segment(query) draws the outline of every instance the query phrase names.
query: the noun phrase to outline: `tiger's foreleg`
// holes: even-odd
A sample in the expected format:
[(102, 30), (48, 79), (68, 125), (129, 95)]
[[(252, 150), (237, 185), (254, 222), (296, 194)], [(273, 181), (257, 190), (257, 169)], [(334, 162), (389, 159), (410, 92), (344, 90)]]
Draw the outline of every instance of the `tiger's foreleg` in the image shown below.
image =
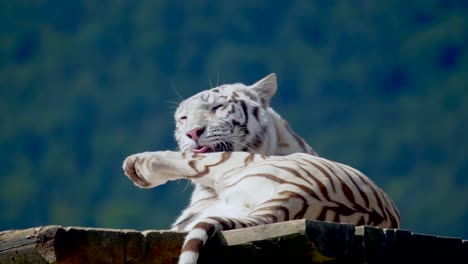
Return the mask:
[(196, 173), (191, 169), (188, 163), (185, 159), (185, 155), (177, 152), (163, 151), (159, 151), (157, 152), (145, 152), (132, 155), (126, 158), (123, 163), (123, 169), (125, 173), (138, 187), (145, 188), (150, 188), (164, 184), (168, 181), (175, 180), (192, 176)]
[[(221, 152), (204, 154), (188, 153), (184, 153), (169, 151), (159, 151), (157, 152), (145, 152), (132, 155), (126, 158), (123, 163), (123, 169), (126, 175), (138, 186), (142, 188), (150, 188), (164, 184), (168, 181), (183, 179), (189, 179), (209, 187), (213, 186), (216, 180), (216, 175), (222, 174), (225, 171), (242, 165), (242, 159), (229, 159), (233, 152)], [(238, 152), (236, 155), (242, 157), (250, 154)], [(217, 165), (223, 164), (222, 167)]]

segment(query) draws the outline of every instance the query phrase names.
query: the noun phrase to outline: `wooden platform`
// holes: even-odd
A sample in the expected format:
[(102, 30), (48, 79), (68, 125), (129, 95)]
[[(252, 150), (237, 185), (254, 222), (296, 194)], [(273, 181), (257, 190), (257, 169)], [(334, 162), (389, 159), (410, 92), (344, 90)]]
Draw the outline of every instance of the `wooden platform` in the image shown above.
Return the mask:
[[(222, 232), (211, 239), (201, 254), (199, 263), (369, 263), (468, 263), (468, 241), (457, 238), (452, 238), (415, 234), (409, 231), (368, 227), (304, 220), (293, 221)], [(141, 263), (166, 264), (177, 263), (179, 252), (185, 233), (151, 230), (145, 231), (53, 226), (44, 226), (21, 230), (12, 230), (0, 232), (0, 263), (65, 263), (69, 264), (80, 263)]]

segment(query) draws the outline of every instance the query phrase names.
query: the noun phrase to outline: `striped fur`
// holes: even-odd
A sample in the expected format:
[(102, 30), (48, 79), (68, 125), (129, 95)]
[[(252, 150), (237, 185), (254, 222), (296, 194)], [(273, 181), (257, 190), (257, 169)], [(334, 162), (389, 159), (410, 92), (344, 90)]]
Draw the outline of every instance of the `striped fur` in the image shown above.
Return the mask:
[(139, 187), (150, 188), (178, 179), (189, 179), (210, 191), (210, 195), (189, 207), (190, 214), (173, 229), (189, 231), (184, 243), (179, 261), (180, 264), (196, 264), (201, 247), (206, 241), (218, 231), (303, 218), (337, 222), (393, 228), (398, 228), (400, 223), (398, 210), (387, 194), (378, 187), (368, 178), (357, 170), (345, 165), (312, 155), (297, 153), (285, 156), (272, 156), (242, 152), (186, 153), (167, 151), (163, 152), (147, 152), (129, 156), (124, 162), (123, 167), (126, 175)]

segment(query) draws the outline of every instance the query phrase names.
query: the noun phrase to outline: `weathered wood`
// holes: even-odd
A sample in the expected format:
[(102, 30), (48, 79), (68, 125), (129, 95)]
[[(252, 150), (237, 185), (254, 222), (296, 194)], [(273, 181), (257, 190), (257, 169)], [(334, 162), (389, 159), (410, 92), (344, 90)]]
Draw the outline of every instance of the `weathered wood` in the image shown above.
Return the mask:
[[(372, 227), (355, 227), (351, 225), (305, 220), (299, 220), (221, 232), (211, 239), (201, 253), (199, 263), (205, 264), (212, 263), (329, 263), (412, 263), (416, 262), (433, 263), (468, 263), (468, 241), (457, 238), (449, 238), (416, 234), (404, 230), (384, 229)], [(21, 230), (12, 230), (0, 232), (0, 263), (11, 264), (21, 263), (58, 264), (93, 263), (126, 263), (135, 264), (139, 263), (166, 264), (177, 263), (178, 257), (185, 233), (153, 230), (144, 231), (52, 226), (46, 226)]]
[(200, 263), (240, 263), (248, 261), (251, 263), (321, 263), (325, 261), (336, 261), (337, 258), (344, 259), (345, 252), (348, 252), (354, 240), (354, 226), (345, 224), (330, 223), (306, 220), (296, 220), (287, 222), (253, 227), (246, 229), (242, 229), (227, 231), (216, 235), (208, 244), (205, 248), (200, 257)]
[(167, 231), (150, 231), (140, 232), (133, 230), (119, 230), (91, 228), (48, 226), (29, 229), (5, 231), (0, 233), (0, 263), (99, 263), (176, 263), (179, 253), (179, 249), (185, 234)]
[[(0, 233), (0, 263), (49, 263), (45, 257), (36, 249), (36, 246), (42, 244), (42, 243), (47, 244), (47, 242), (41, 234), (45, 230), (41, 227), (33, 228), (22, 230), (5, 231)], [(58, 227), (54, 226), (50, 226), (44, 229), (56, 230)]]

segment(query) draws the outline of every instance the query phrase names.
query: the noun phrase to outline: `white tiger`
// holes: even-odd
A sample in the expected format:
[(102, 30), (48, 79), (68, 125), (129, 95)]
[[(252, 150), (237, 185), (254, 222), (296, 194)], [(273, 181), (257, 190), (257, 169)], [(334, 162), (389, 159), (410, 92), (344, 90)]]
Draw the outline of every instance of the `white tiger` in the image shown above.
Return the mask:
[(272, 97), (277, 89), (276, 74), (271, 74), (251, 86), (238, 83), (220, 86), (194, 95), (181, 103), (175, 114), (176, 123), (175, 136), (181, 153), (171, 152), (148, 152), (130, 156), (124, 162), (125, 173), (138, 187), (149, 188), (163, 184), (168, 181), (183, 178), (191, 180), (195, 185), (190, 204), (172, 226), (172, 230), (190, 231), (185, 241), (179, 263), (196, 263), (201, 246), (217, 231), (302, 218), (390, 227), (399, 227), (399, 213), (387, 195), (366, 177), (351, 167), (317, 157), (315, 151), (300, 137), (291, 130), (288, 125), (269, 105)]
[(196, 264), (200, 250), (204, 243), (218, 231), (303, 218), (391, 228), (398, 228), (400, 224), (399, 212), (389, 197), (368, 178), (358, 171), (348, 166), (312, 155), (299, 153), (283, 156), (272, 156), (242, 152), (185, 153), (166, 151), (160, 152), (146, 152), (129, 156), (123, 163), (124, 172), (138, 187), (151, 188), (173, 180), (188, 179), (212, 190), (214, 196), (207, 199), (198, 201), (199, 205), (193, 203), (191, 207), (198, 207), (198, 213), (187, 220), (183, 229), (190, 232), (185, 238), (178, 264)]

